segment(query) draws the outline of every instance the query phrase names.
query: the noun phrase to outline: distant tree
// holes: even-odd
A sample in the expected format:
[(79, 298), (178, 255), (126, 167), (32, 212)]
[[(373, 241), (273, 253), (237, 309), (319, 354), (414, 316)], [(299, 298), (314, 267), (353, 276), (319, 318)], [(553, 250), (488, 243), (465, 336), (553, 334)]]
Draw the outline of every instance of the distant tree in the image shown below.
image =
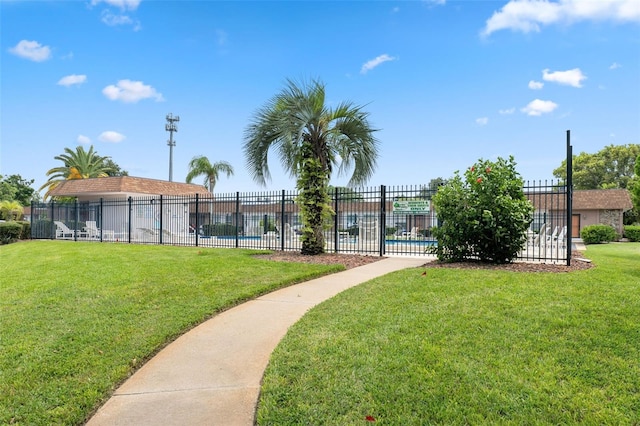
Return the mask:
[(35, 189), (30, 186), (34, 183), (34, 180), (25, 180), (19, 175), (11, 175), (6, 177), (0, 176), (0, 200), (18, 201), (21, 205), (25, 206), (29, 205), (32, 199), (37, 198)]
[(63, 166), (52, 168), (45, 173), (49, 177), (48, 181), (38, 190), (46, 189), (45, 200), (49, 197), (52, 190), (65, 180), (104, 177), (108, 176), (112, 170), (110, 166), (106, 164), (110, 157), (100, 156), (94, 150), (93, 146), (86, 152), (82, 146), (77, 146), (75, 151), (69, 148), (65, 148), (65, 154), (55, 156), (54, 159), (59, 160), (63, 162)]
[(191, 183), (197, 176), (205, 176), (204, 185), (212, 194), (220, 173), (225, 173), (228, 178), (234, 173), (233, 167), (229, 163), (222, 161), (211, 163), (207, 157), (203, 156), (196, 156), (189, 162), (189, 171), (186, 177), (186, 182)]
[(422, 187), (419, 194), (420, 198), (431, 199), (436, 192), (437, 192), (438, 188), (446, 184), (447, 180), (441, 177), (436, 177), (438, 178), (431, 179), (427, 185)]
[(0, 181), (0, 201), (9, 201), (14, 200), (17, 192), (17, 189), (12, 185), (8, 182), (3, 179), (1, 180)]
[[(633, 176), (636, 159), (640, 153), (640, 144), (629, 144), (627, 145), (611, 145), (607, 146), (595, 154), (590, 154), (583, 152), (573, 158), (573, 182), (574, 188), (579, 190), (590, 189), (628, 188), (630, 180)], [(553, 171), (554, 176), (566, 181), (566, 160), (563, 160), (562, 165)]]
[(298, 84), (290, 79), (286, 88), (270, 100), (256, 115), (245, 131), (244, 151), (247, 159), (248, 167), (256, 182), (264, 185), (269, 178), (268, 153), (271, 148), (277, 149), (282, 166), (297, 179), (297, 188), (300, 192), (298, 199), (303, 223), (301, 254), (313, 255), (324, 253), (324, 231), (325, 223), (332, 213), (327, 189), (334, 166), (338, 167), (338, 174), (346, 173), (354, 166), (349, 185), (362, 185), (372, 176), (378, 157), (377, 140), (373, 137), (374, 130), (368, 120), (368, 113), (350, 103), (340, 103), (330, 109), (326, 104), (324, 84), (316, 80), (306, 84)]
[(110, 171), (107, 172), (108, 176), (114, 177), (121, 176), (129, 176), (129, 173), (126, 171), (121, 169), (119, 165), (118, 165), (109, 157), (105, 157), (104, 164), (104, 166), (110, 170)]

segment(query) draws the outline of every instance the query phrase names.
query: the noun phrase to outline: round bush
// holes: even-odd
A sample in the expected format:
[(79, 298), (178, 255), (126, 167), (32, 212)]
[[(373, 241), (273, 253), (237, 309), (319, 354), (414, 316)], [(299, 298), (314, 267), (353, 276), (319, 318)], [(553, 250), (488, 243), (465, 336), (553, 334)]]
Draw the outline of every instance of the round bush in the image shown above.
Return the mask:
[(586, 226), (582, 229), (580, 235), (582, 239), (585, 244), (596, 244), (605, 243), (617, 240), (618, 236), (615, 230), (612, 226), (608, 225), (600, 224)]
[(629, 225), (624, 227), (624, 236), (628, 239), (633, 242), (640, 242), (640, 226), (635, 226)]
[(437, 255), (440, 260), (449, 261), (459, 261), (471, 258), (493, 263), (508, 263), (514, 260), (526, 242), (526, 232), (533, 218), (534, 207), (523, 192), (523, 182), (515, 169), (515, 160), (511, 156), (508, 161), (501, 158), (494, 162), (481, 159), (464, 173), (464, 180), (457, 171), (454, 177), (438, 190), (433, 199), (435, 208), (439, 221), (439, 226), (432, 231), (439, 244), (429, 250)]

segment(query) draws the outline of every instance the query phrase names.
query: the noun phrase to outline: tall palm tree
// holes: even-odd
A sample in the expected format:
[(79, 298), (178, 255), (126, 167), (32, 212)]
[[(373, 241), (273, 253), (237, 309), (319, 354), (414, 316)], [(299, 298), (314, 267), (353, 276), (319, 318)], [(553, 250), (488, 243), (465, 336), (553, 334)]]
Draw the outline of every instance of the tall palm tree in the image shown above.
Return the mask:
[(349, 182), (350, 186), (363, 185), (372, 175), (376, 166), (378, 154), (378, 142), (372, 134), (377, 130), (372, 128), (368, 120), (368, 113), (349, 102), (343, 102), (331, 108), (325, 105), (325, 85), (317, 79), (302, 85), (288, 79), (286, 87), (261, 108), (245, 131), (244, 149), (249, 169), (257, 183), (265, 185), (270, 176), (268, 164), (268, 153), (271, 148), (277, 149), (282, 165), (291, 176), (297, 178), (297, 186), (300, 191), (299, 203), (303, 221), (302, 254), (318, 254), (324, 252), (324, 222), (331, 213), (327, 192), (328, 184), (333, 170), (336, 166), (339, 175), (353, 171)]
[(233, 167), (229, 163), (222, 161), (211, 163), (206, 156), (196, 156), (188, 163), (189, 171), (186, 177), (186, 183), (191, 183), (197, 176), (205, 176), (204, 185), (212, 194), (220, 173), (225, 173), (228, 178), (234, 173)]
[(83, 146), (77, 146), (75, 151), (69, 148), (64, 148), (65, 153), (54, 157), (54, 159), (62, 161), (64, 165), (47, 170), (46, 174), (49, 178), (46, 183), (39, 188), (39, 191), (46, 188), (47, 190), (44, 196), (46, 200), (49, 196), (51, 191), (63, 181), (71, 179), (80, 179), (102, 177), (106, 177), (112, 171), (112, 167), (108, 163), (111, 157), (99, 156), (92, 146), (86, 152)]

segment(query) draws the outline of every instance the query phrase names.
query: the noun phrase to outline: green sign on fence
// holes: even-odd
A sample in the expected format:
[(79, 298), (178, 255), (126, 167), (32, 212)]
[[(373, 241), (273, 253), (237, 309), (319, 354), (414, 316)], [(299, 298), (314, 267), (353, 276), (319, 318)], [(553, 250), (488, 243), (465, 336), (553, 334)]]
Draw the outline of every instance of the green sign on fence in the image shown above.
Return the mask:
[(412, 215), (425, 215), (430, 213), (430, 200), (406, 200), (404, 201), (393, 201), (393, 214)]

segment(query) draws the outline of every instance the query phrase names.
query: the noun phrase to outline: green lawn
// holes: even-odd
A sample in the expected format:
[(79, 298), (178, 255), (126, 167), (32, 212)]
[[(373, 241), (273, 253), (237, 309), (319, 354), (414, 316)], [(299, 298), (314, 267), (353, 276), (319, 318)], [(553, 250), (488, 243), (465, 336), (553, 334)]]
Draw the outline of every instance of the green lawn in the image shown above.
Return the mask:
[(640, 424), (640, 243), (589, 246), (586, 254), (597, 266), (589, 270), (569, 273), (524, 273), (482, 270), (428, 269), (425, 277), (419, 269), (400, 271), (358, 286), (314, 308), (290, 330), (273, 355), (264, 378), (258, 413), (259, 425), (360, 425), (370, 422), (393, 425), (456, 424), (580, 424), (603, 425)]
[(219, 311), (275, 289), (344, 268), (340, 265), (285, 264), (256, 259), (246, 250), (242, 250), (51, 241), (33, 241), (0, 246), (0, 424), (43, 425), (80, 425), (132, 371), (174, 338)]

